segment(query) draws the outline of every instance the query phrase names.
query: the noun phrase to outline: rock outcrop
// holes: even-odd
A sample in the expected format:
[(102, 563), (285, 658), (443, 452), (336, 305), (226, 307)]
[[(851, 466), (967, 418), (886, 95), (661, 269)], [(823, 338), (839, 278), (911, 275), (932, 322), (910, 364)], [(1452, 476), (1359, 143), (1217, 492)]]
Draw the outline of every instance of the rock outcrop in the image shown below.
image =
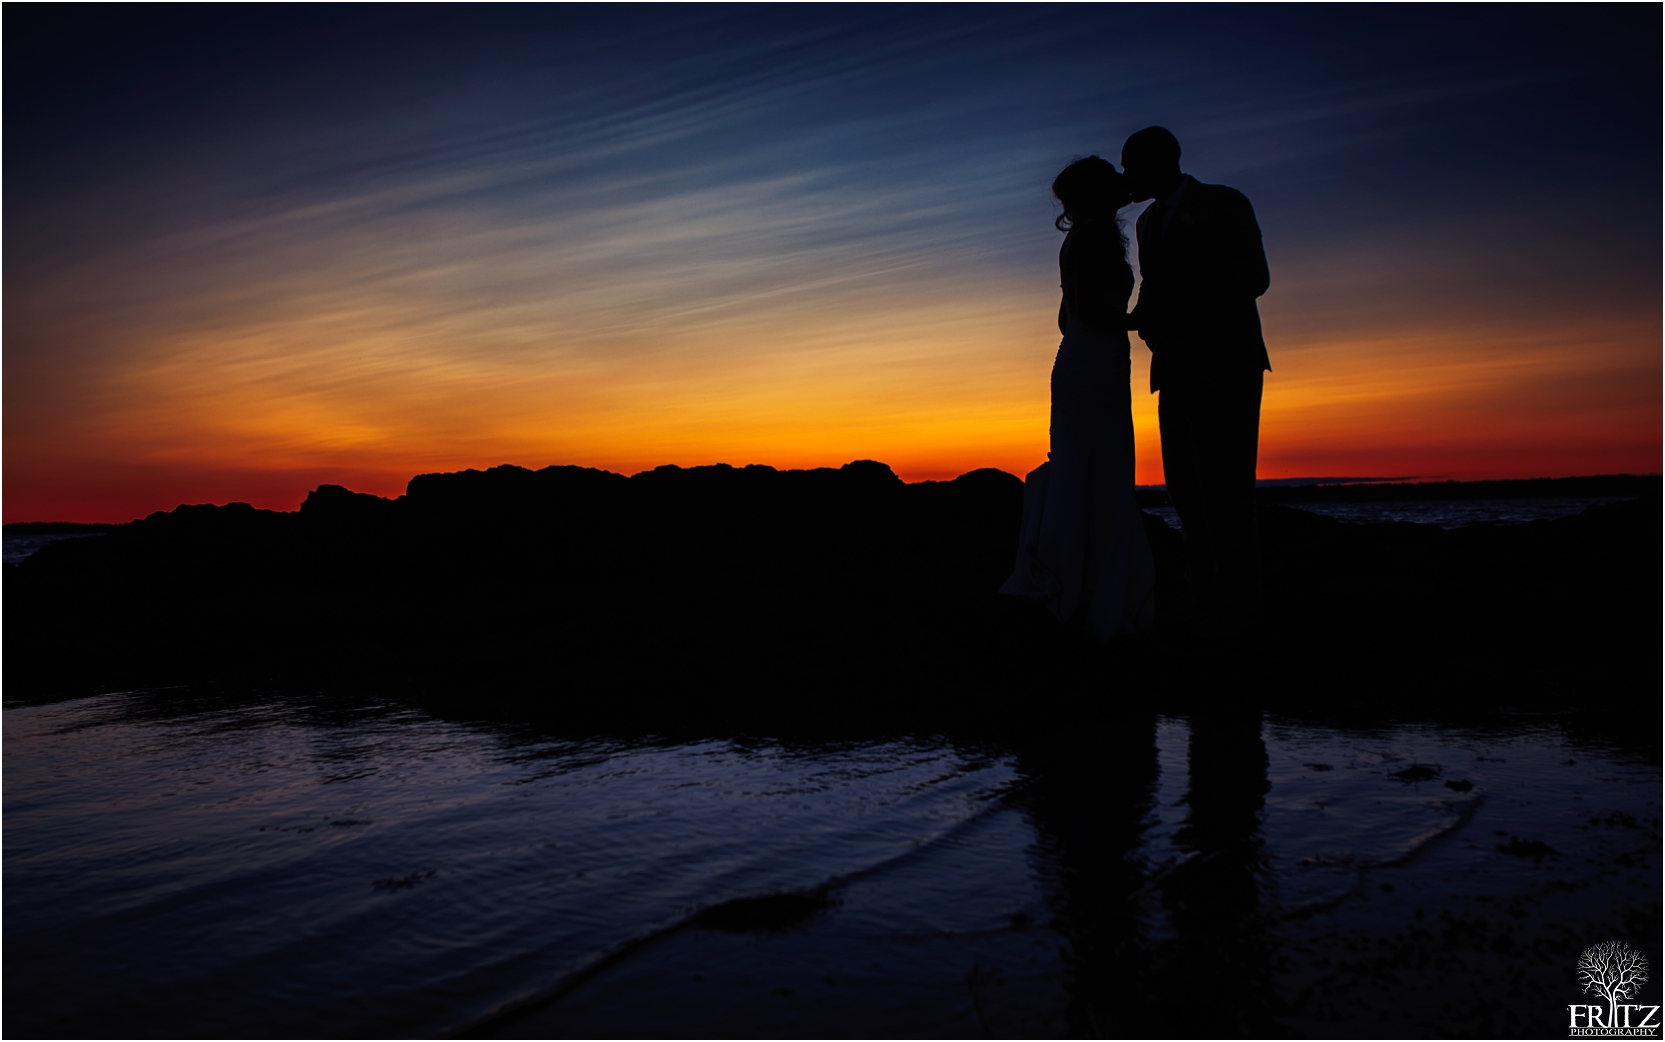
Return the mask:
[[(418, 475), (394, 501), (322, 485), (292, 514), (246, 506), (179, 506), (91, 538), (52, 543), (7, 574), (7, 690), (28, 696), (227, 677), (319, 678), (547, 704), (553, 709), (695, 712), (716, 704), (784, 707), (801, 716), (832, 719), (859, 706), (960, 705), (1019, 714), (1037, 697), (1174, 692), (1200, 652), (1177, 599), (1183, 552), (1177, 532), (1146, 515), (1161, 574), (1159, 637), (1100, 650), (1059, 629), (1045, 613), (995, 592), (1012, 565), (1023, 487), (1011, 474), (981, 469), (951, 481), (905, 484), (881, 463), (859, 461), (838, 469), (781, 472), (767, 467), (664, 467), (630, 477), (574, 466)], [(1421, 525), (1350, 525), (1282, 506), (1261, 508), (1267, 572), (1267, 633), (1239, 673), (1275, 698), (1355, 698), (1373, 691), (1474, 699), (1551, 685), (1659, 686), (1660, 510), (1656, 500), (1603, 505), (1562, 521), (1448, 531)]]

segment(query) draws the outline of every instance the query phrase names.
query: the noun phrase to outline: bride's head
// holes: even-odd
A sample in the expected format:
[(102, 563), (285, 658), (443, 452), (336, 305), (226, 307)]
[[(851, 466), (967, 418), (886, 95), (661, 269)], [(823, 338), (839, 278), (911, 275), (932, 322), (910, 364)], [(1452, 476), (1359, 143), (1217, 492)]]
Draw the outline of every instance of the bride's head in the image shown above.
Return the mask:
[(1061, 172), (1052, 183), (1052, 192), (1064, 210), (1055, 220), (1055, 226), (1062, 232), (1086, 221), (1113, 217), (1117, 211), (1132, 201), (1123, 177), (1111, 163), (1094, 154), (1074, 161)]

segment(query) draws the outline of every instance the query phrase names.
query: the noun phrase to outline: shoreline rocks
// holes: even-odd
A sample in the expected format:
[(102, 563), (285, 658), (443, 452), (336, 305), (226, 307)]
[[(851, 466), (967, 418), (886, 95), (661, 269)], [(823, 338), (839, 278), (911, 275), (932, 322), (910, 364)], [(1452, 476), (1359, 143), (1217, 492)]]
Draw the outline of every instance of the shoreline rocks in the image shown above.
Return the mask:
[[(625, 701), (648, 712), (697, 713), (718, 705), (818, 719), (906, 704), (1004, 715), (1038, 699), (1171, 694), (1198, 645), (1176, 608), (1184, 555), (1178, 533), (1146, 514), (1159, 570), (1159, 634), (1103, 649), (1086, 644), (1031, 605), (994, 593), (1013, 565), (1022, 483), (1003, 471), (977, 470), (951, 481), (904, 484), (882, 463), (859, 461), (840, 468), (784, 472), (765, 467), (663, 467), (630, 477), (575, 466), (418, 475), (396, 500), (323, 485), (291, 514), (230, 505), (179, 507), (90, 538), (52, 542), (8, 574), (7, 679), (22, 697), (229, 677), (320, 678), (428, 689), (457, 688), (578, 713)], [(1384, 695), (1482, 702), (1589, 684), (1658, 691), (1660, 651), (1660, 509), (1657, 497), (1597, 506), (1569, 519), (1450, 531), (1417, 524), (1356, 525), (1273, 504), (1260, 508), (1267, 583), (1265, 638), (1225, 675), (1274, 702)]]

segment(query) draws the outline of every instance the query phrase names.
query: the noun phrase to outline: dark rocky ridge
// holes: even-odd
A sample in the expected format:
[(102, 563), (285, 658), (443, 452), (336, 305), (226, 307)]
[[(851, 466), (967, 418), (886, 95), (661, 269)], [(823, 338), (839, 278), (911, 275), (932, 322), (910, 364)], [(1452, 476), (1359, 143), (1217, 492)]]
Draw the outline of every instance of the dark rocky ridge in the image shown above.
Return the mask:
[[(51, 543), (7, 574), (6, 677), (11, 698), (231, 677), (347, 680), (537, 704), (562, 713), (690, 714), (767, 711), (815, 724), (868, 708), (888, 713), (922, 707), (1005, 716), (1054, 693), (1182, 696), (1209, 652), (1176, 609), (1183, 550), (1177, 533), (1146, 515), (1161, 575), (1158, 637), (1098, 650), (1029, 605), (995, 593), (1011, 566), (1023, 491), (1018, 478), (980, 469), (949, 482), (903, 483), (884, 465), (863, 460), (838, 469), (781, 472), (765, 467), (662, 468), (630, 477), (575, 466), (419, 475), (396, 501), (322, 485), (293, 514), (230, 506), (185, 506), (119, 527), (102, 537)], [(1660, 667), (1660, 503), (1653, 496), (1594, 508), (1567, 520), (1448, 531), (1418, 524), (1354, 525), (1275, 505), (1261, 508), (1267, 571), (1267, 635), (1235, 683), (1258, 686), (1273, 703), (1360, 697), (1482, 703), (1591, 688), (1644, 694), (1656, 717)]]

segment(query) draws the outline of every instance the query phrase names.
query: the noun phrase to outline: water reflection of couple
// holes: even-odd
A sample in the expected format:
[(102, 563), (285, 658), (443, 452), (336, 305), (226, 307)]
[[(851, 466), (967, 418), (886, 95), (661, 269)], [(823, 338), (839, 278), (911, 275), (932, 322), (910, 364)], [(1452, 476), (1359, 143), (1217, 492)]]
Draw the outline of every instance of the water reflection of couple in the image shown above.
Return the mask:
[[(1210, 624), (1248, 636), (1258, 595), (1258, 544), (1252, 502), (1263, 372), (1269, 368), (1256, 302), (1270, 281), (1259, 229), (1249, 200), (1232, 188), (1199, 182), (1180, 170), (1180, 144), (1168, 130), (1153, 126), (1132, 135), (1122, 148), (1123, 174), (1097, 155), (1076, 161), (1056, 177), (1052, 191), (1064, 209), (1056, 224), (1067, 233), (1060, 254), (1062, 339), (1053, 369), (1050, 460), (1028, 476), (1017, 566), (1002, 592), (1041, 600), (1064, 622), (1082, 626), (1099, 639), (1150, 628), (1154, 618), (1154, 568), (1135, 494), (1128, 330), (1137, 330), (1152, 352), (1151, 391), (1157, 392), (1164, 472), (1171, 501), (1182, 523), (1191, 604)], [(1134, 281), (1116, 211), (1147, 198), (1157, 200), (1138, 218), (1137, 235), (1142, 282), (1137, 307), (1127, 311)]]

